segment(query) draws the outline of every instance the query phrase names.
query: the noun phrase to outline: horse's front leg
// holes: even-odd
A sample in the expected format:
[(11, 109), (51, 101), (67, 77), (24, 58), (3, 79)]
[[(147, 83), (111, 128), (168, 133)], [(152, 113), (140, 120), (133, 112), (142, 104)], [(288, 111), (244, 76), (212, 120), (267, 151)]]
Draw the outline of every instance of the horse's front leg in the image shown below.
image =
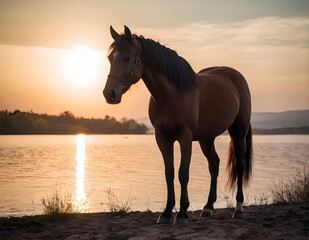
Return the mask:
[(188, 131), (184, 131), (184, 132), (179, 140), (181, 153), (181, 161), (179, 171), (179, 179), (181, 186), (181, 187), (180, 210), (175, 219), (174, 223), (178, 224), (182, 224), (187, 223), (188, 216), (187, 211), (189, 204), (188, 190), (187, 187), (189, 180), (189, 171), (191, 158), (192, 148), (192, 135), (191, 131), (187, 130)]
[(159, 217), (157, 223), (160, 224), (167, 224), (171, 223), (172, 215), (172, 211), (175, 205), (174, 179), (174, 151), (173, 147), (175, 142), (171, 140), (164, 136), (160, 133), (156, 131), (156, 138), (157, 144), (162, 154), (164, 162), (165, 168), (165, 175), (167, 187), (167, 200), (166, 207), (164, 211)]

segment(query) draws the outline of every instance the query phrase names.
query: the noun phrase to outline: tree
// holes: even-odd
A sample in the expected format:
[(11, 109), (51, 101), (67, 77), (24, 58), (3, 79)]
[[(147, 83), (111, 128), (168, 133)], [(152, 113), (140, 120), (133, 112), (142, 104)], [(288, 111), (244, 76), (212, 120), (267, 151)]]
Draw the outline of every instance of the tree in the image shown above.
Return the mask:
[(136, 120), (123, 118), (122, 121), (117, 121), (116, 118), (106, 115), (104, 119), (95, 119), (75, 118), (72, 112), (66, 111), (61, 113), (57, 116), (44, 114), (36, 114), (32, 112), (22, 112), (18, 110), (11, 112), (5, 110), (0, 112), (0, 134), (37, 134), (35, 133), (44, 134), (76, 134), (81, 132), (86, 133), (115, 134), (130, 133), (132, 134), (137, 133), (139, 134), (147, 132), (147, 128), (144, 124), (140, 124), (135, 121)]
[(35, 130), (39, 133), (45, 133), (47, 132), (49, 127), (48, 128), (48, 124), (47, 120), (46, 120), (42, 118), (39, 118), (35, 120), (34, 125)]

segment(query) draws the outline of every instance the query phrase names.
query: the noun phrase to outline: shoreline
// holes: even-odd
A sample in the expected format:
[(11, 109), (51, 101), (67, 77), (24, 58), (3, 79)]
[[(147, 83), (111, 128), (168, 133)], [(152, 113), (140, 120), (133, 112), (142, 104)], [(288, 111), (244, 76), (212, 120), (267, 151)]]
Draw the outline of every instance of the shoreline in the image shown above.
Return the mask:
[(110, 213), (95, 213), (73, 214), (57, 217), (53, 217), (45, 215), (14, 217), (10, 218), (0, 217), (0, 239), (66, 239), (70, 240), (79, 239), (129, 239), (133, 240), (152, 239), (255, 239), (308, 239), (309, 235), (309, 203), (301, 203), (297, 204), (287, 204), (255, 205), (245, 207), (245, 214), (244, 219), (231, 219), (234, 208), (216, 209), (212, 218), (201, 218), (199, 215), (201, 211), (197, 211), (189, 212), (188, 224), (184, 225), (157, 225), (156, 221), (160, 213), (156, 212), (132, 212), (121, 215), (117, 215)]
[[(81, 134), (86, 135), (155, 135), (155, 133), (153, 132), (139, 133), (124, 133), (126, 132), (118, 133), (104, 133), (86, 132), (66, 133), (65, 132), (61, 133), (30, 133), (32, 132), (26, 133), (4, 133), (0, 132), (0, 136), (20, 136), (29, 135), (33, 136), (38, 135), (38, 136), (43, 135), (51, 135), (49, 136), (56, 135), (71, 135), (73, 136)], [(309, 135), (309, 128), (308, 126), (308, 131), (300, 132), (276, 132), (277, 129), (253, 129), (252, 135), (260, 136), (261, 135), (266, 135), (264, 136), (271, 135)], [(229, 134), (225, 132), (220, 135), (227, 135)], [(289, 128), (292, 129), (296, 129), (294, 128)]]

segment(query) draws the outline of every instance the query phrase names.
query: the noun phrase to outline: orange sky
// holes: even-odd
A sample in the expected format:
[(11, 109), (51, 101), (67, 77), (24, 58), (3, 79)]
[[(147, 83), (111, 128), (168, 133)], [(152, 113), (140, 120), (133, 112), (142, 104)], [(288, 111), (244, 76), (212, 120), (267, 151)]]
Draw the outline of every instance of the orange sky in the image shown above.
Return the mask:
[[(274, 0), (264, 4), (238, 0), (231, 5), (206, 1), (192, 1), (189, 6), (188, 1), (178, 1), (178, 12), (171, 11), (173, 0), (164, 5), (165, 1), (147, 2), (135, 0), (131, 2), (127, 1), (14, 1), (0, 1), (0, 109), (12, 110), (17, 109), (42, 113), (56, 114), (68, 110), (77, 116), (92, 117), (102, 117), (109, 115), (119, 118), (126, 117), (139, 119), (147, 116), (147, 109), (149, 94), (141, 80), (124, 97), (121, 104), (116, 106), (106, 104), (102, 93), (109, 68), (109, 64), (106, 58), (106, 50), (112, 41), (109, 35), (109, 25), (113, 24), (118, 31), (123, 31), (123, 24), (128, 25), (133, 32), (152, 38), (173, 49), (190, 62), (193, 68), (197, 71), (205, 67), (216, 65), (227, 65), (238, 69), (248, 80), (252, 95), (253, 111), (261, 112), (309, 109), (309, 23), (308, 4), (304, 1), (299, 1), (299, 8), (290, 6), (288, 1), (282, 0), (282, 6), (278, 6)], [(214, 15), (212, 12), (219, 8), (224, 10)], [(208, 8), (207, 14), (200, 11), (202, 7)], [(245, 8), (241, 12), (237, 5)]]

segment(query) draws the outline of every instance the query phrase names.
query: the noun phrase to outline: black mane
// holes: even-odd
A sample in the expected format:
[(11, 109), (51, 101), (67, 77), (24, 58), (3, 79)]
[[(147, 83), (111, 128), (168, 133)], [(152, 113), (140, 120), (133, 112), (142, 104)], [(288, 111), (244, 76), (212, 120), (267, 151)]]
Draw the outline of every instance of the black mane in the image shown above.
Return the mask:
[(134, 36), (142, 46), (142, 60), (145, 65), (151, 69), (156, 71), (166, 76), (169, 82), (176, 87), (181, 90), (191, 89), (197, 86), (196, 74), (190, 65), (185, 59), (178, 55), (175, 51), (170, 49), (151, 39), (145, 39), (144, 37), (140, 37)]
[[(185, 59), (178, 55), (175, 51), (170, 49), (151, 39), (146, 39), (142, 36), (134, 35), (135, 39), (141, 44), (142, 48), (142, 52), (141, 56), (144, 64), (151, 69), (160, 73), (167, 77), (169, 83), (181, 90), (191, 89), (197, 86), (197, 81), (196, 74), (190, 65)], [(128, 37), (124, 35), (120, 35), (111, 45), (109, 48), (109, 53), (115, 48), (119, 49), (123, 49), (132, 44), (132, 43)]]

